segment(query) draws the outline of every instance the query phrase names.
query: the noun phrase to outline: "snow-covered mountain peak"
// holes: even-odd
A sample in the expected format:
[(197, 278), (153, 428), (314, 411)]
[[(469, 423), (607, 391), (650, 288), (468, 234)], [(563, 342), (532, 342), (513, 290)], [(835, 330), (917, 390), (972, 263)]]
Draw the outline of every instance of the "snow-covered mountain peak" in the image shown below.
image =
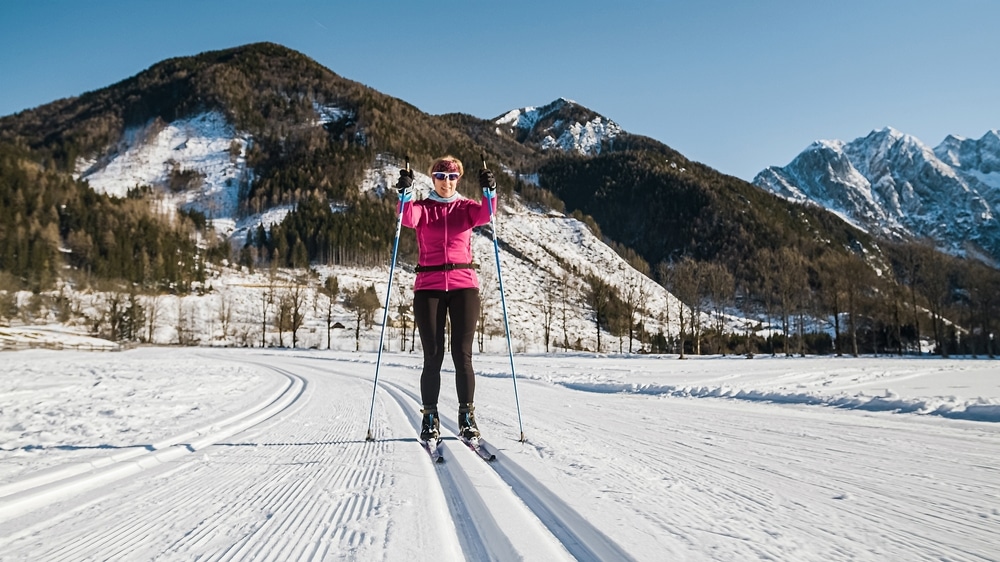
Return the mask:
[(875, 157), (883, 156), (892, 151), (914, 153), (930, 152), (926, 145), (914, 136), (903, 133), (891, 127), (886, 127), (881, 129), (871, 131), (866, 137), (860, 138), (845, 144), (847, 150), (856, 154), (865, 154)]
[(957, 254), (985, 253), (1000, 261), (1000, 227), (994, 217), (1000, 210), (1000, 136), (993, 130), (976, 141), (950, 134), (938, 147), (932, 149), (917, 138), (885, 126), (847, 143), (840, 141), (817, 141), (811, 144), (786, 167), (771, 167), (758, 174), (753, 183), (772, 192), (796, 201), (811, 201), (839, 214), (852, 223), (876, 235), (926, 238), (934, 240), (943, 248)]
[[(985, 175), (994, 174), (1000, 175), (1000, 130), (991, 130), (978, 139), (970, 139), (953, 135), (948, 135), (941, 144), (934, 148), (934, 153), (942, 160), (951, 166), (967, 170), (973, 170)], [(1000, 179), (993, 181), (987, 178), (986, 182), (1000, 186)]]
[(842, 153), (844, 148), (844, 142), (839, 140), (824, 140), (820, 139), (810, 144), (803, 152), (824, 151), (831, 151), (835, 153)]
[(499, 117), (494, 121), (499, 125), (505, 125), (515, 129), (530, 130), (541, 120), (569, 104), (577, 105), (572, 101), (561, 97), (556, 100), (542, 107), (538, 107), (530, 106), (514, 109)]
[(494, 119), (497, 126), (496, 133), (500, 135), (510, 135), (520, 142), (536, 144), (543, 150), (555, 149), (582, 154), (599, 154), (604, 142), (610, 142), (624, 131), (617, 123), (580, 105), (572, 100), (562, 97), (542, 107), (525, 107), (512, 110)]

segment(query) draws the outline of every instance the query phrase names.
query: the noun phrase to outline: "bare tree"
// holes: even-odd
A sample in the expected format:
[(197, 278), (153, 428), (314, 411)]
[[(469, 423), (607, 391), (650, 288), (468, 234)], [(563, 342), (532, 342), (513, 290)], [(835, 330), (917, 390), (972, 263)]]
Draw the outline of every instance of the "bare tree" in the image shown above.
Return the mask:
[(375, 311), (380, 307), (380, 304), (374, 286), (368, 286), (350, 290), (345, 293), (344, 304), (346, 308), (355, 314), (356, 324), (355, 337), (356, 335), (356, 351), (360, 351), (360, 330), (363, 321), (368, 328), (372, 325)]
[(670, 309), (671, 305), (671, 300), (670, 296), (674, 296), (670, 291), (673, 284), (672, 279), (673, 271), (668, 262), (662, 261), (656, 266), (656, 278), (659, 285), (668, 291), (668, 296), (665, 303), (664, 309), (659, 312), (661, 325), (665, 326), (666, 332), (664, 335), (664, 342), (668, 349), (672, 346), (671, 319), (672, 317)]
[(909, 289), (909, 306), (915, 334), (915, 344), (917, 355), (923, 355), (920, 343), (920, 311), (918, 305), (918, 286), (922, 268), (924, 263), (915, 244), (908, 244), (903, 248), (899, 276), (901, 283)]
[(292, 310), (293, 306), (291, 292), (283, 289), (278, 295), (278, 299), (275, 320), (275, 327), (278, 332), (279, 338), (279, 347), (284, 347), (283, 333), (291, 330), (291, 324)]
[(860, 355), (858, 340), (859, 319), (866, 311), (866, 301), (867, 293), (873, 285), (874, 272), (869, 265), (859, 258), (849, 258), (844, 262), (844, 266), (840, 273), (843, 277), (846, 297), (846, 309), (851, 341), (851, 353), (855, 357)]
[[(635, 338), (636, 327), (642, 325), (641, 319), (645, 312), (647, 296), (647, 292), (644, 281), (645, 275), (634, 270), (630, 270), (626, 275), (626, 281), (623, 299), (626, 309), (629, 342), (628, 349), (629, 354), (633, 353), (633, 341)], [(640, 338), (640, 348), (642, 343)]]
[(146, 308), (147, 312), (146, 317), (146, 342), (152, 343), (162, 307), (162, 295), (158, 294), (154, 294), (146, 296)]
[(726, 352), (725, 339), (725, 310), (733, 301), (735, 290), (735, 281), (733, 276), (723, 265), (716, 263), (706, 264), (706, 290), (712, 307), (716, 330), (719, 338), (719, 352), (724, 356)]
[(589, 274), (586, 279), (589, 286), (586, 296), (587, 303), (594, 312), (594, 319), (595, 323), (597, 352), (600, 353), (602, 348), (601, 343), (601, 326), (602, 322), (607, 320), (609, 310), (611, 302), (611, 296), (612, 288), (602, 279), (593, 274)]
[(563, 334), (563, 348), (567, 350), (570, 349), (570, 343), (568, 337), (569, 332), (568, 325), (569, 293), (570, 275), (565, 271), (560, 274), (558, 279), (559, 293), (559, 297), (561, 308), (560, 312), (561, 318), (561, 326)]
[(261, 315), (261, 348), (266, 347), (266, 338), (268, 318), (268, 314), (275, 301), (276, 281), (275, 282), (274, 268), (272, 268), (272, 274), (268, 286), (263, 289), (260, 293), (260, 298), (258, 304)]
[(788, 247), (784, 247), (773, 255), (775, 272), (774, 278), (777, 301), (779, 309), (784, 337), (783, 350), (786, 356), (792, 356), (792, 351), (790, 343), (792, 331), (790, 319), (792, 315), (801, 310), (802, 296), (807, 289), (807, 274), (806, 265), (801, 255), (796, 251)]
[(228, 293), (224, 292), (220, 294), (220, 299), (218, 311), (218, 318), (221, 328), (223, 342), (227, 342), (231, 331), (233, 309), (233, 305)]
[(838, 357), (843, 355), (844, 348), (840, 321), (846, 299), (846, 282), (843, 271), (849, 258), (839, 254), (829, 253), (820, 258), (820, 283), (821, 291), (820, 296), (822, 307), (832, 318), (834, 327), (834, 343)]
[(298, 280), (293, 286), (291, 290), (288, 294), (290, 310), (290, 328), (292, 335), (292, 347), (296, 348), (298, 344), (297, 333), (299, 329), (303, 326), (305, 319), (304, 310), (308, 296), (308, 288), (303, 284), (302, 280)]
[(555, 317), (556, 307), (559, 300), (559, 283), (548, 274), (545, 279), (541, 304), (542, 322), (544, 337), (544, 344), (546, 353), (550, 352), (550, 346), (552, 338), (552, 330)]
[(933, 335), (939, 352), (943, 357), (947, 357), (949, 353), (945, 337), (943, 321), (944, 311), (948, 301), (950, 288), (949, 279), (950, 272), (941, 258), (935, 259), (932, 248), (922, 248), (920, 258), (922, 263), (917, 281), (928, 300), (928, 307), (931, 313)]
[(412, 304), (412, 299), (407, 299), (406, 294), (406, 288), (402, 285), (399, 286), (400, 298), (397, 307), (397, 311), (400, 321), (400, 351), (405, 351), (406, 347), (407, 331), (409, 327)]
[(327, 349), (331, 349), (332, 338), (331, 334), (333, 325), (333, 309), (336, 298), (339, 292), (339, 282), (336, 276), (331, 275), (325, 280), (320, 292), (327, 298), (327, 306), (325, 320), (327, 335)]
[[(979, 344), (989, 358), (995, 357), (989, 336), (993, 333), (993, 316), (1000, 302), (1000, 276), (981, 264), (973, 263), (968, 282), (970, 287), (970, 316), (974, 319), (969, 322), (979, 340)], [(974, 346), (972, 355), (976, 356), (976, 347)]]
[[(670, 277), (671, 286), (668, 290), (688, 306), (689, 327), (693, 342), (693, 350), (696, 355), (701, 355), (701, 314), (704, 306), (705, 292), (704, 274), (700, 263), (688, 257), (684, 257), (672, 266), (673, 271)], [(684, 311), (682, 307), (680, 311), (681, 333), (681, 358), (684, 357)]]
[(178, 297), (178, 307), (176, 331), (179, 345), (186, 346), (196, 345), (198, 342), (198, 337), (195, 328), (195, 323), (193, 306), (185, 303), (185, 299)]

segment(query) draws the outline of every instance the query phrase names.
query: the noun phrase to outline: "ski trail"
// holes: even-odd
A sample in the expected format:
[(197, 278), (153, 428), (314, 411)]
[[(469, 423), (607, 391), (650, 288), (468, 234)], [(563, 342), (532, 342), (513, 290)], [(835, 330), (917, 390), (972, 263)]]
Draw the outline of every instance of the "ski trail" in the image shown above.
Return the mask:
[[(456, 437), (444, 437), (445, 461), (438, 471), (453, 519), (461, 537), (467, 560), (506, 560), (532, 558), (543, 560), (567, 560), (572, 558), (566, 547), (521, 500), (486, 464), (457, 439), (457, 425), (450, 418), (442, 417), (442, 430), (451, 431)], [(414, 434), (419, 430), (420, 417), (418, 409), (420, 401), (415, 392), (393, 383), (385, 383), (383, 388), (401, 408), (409, 411)]]
[[(624, 561), (635, 560), (616, 543), (595, 527), (511, 459), (484, 441), (497, 455), (497, 461), (489, 464), (512, 491), (576, 560), (619, 560)], [(392, 383), (386, 383), (386, 387), (406, 394), (419, 405), (420, 401), (415, 392), (401, 388)], [(459, 428), (449, 420), (442, 416), (442, 426), (456, 434)], [(459, 449), (468, 449), (459, 442)]]
[(268, 368), (286, 378), (287, 382), (271, 396), (251, 407), (226, 418), (150, 445), (147, 449), (114, 455), (87, 463), (77, 463), (47, 471), (41, 476), (31, 476), (6, 485), (0, 493), (0, 523), (65, 499), (90, 489), (109, 484), (117, 480), (133, 476), (143, 471), (169, 462), (208, 446), (214, 441), (227, 437), (270, 418), (291, 405), (299, 398), (305, 383), (301, 378), (276, 368)]
[(600, 561), (609, 560), (628, 561), (634, 558), (542, 484), (527, 471), (501, 452), (491, 448), (497, 456), (497, 460), (489, 464), (497, 473), (526, 504), (577, 560), (587, 560)]
[[(504, 539), (497, 520), (509, 521), (527, 516), (545, 528), (544, 537), (535, 542), (560, 545), (548, 558), (539, 556), (536, 546), (532, 555), (549, 560), (571, 556), (577, 560), (635, 560), (628, 553), (512, 460), (497, 452), (498, 462), (488, 464), (495, 470), (491, 478), (483, 478), (482, 473), (490, 471), (478, 457), (456, 438), (445, 438), (446, 464), (438, 473), (448, 500), (448, 504), (466, 552), (467, 559), (509, 560), (518, 548), (510, 544), (511, 539)], [(409, 412), (414, 435), (419, 432), (419, 407), (421, 400), (414, 390), (383, 380), (380, 387), (390, 395), (401, 409)], [(441, 416), (442, 429), (457, 435), (458, 425), (449, 417)], [(491, 511), (503, 509), (529, 513), (524, 515), (495, 517)], [(502, 488), (501, 494), (491, 494), (489, 503), (483, 500), (483, 488)], [(513, 537), (522, 537), (539, 531), (528, 528), (506, 533)], [(462, 473), (454, 469), (456, 461), (464, 463)], [(492, 504), (509, 504), (517, 507), (492, 508)], [(480, 474), (475, 485), (470, 479), (470, 474)]]
[[(461, 557), (459, 546), (443, 500), (426, 482), (434, 480), (434, 469), (408, 449), (412, 440), (395, 438), (391, 433), (408, 422), (394, 409), (380, 414), (379, 423), (388, 429), (383, 442), (367, 443), (362, 440), (368, 405), (359, 400), (342, 400), (341, 395), (364, 396), (366, 383), (355, 375), (341, 376), (328, 372), (295, 374), (305, 381), (299, 397), (291, 406), (254, 427), (185, 456), (120, 481), (39, 510), (19, 532), (0, 538), (1, 558), (61, 561), (99, 559), (283, 560), (334, 557), (369, 559), (413, 559), (428, 551), (440, 552), (444, 560)], [(421, 541), (397, 540), (389, 522), (418, 529)], [(400, 539), (410, 539), (409, 529)], [(292, 366), (288, 372), (304, 370)]]
[[(491, 513), (488, 506), (465, 473), (451, 468), (459, 462), (451, 448), (442, 444), (445, 463), (436, 466), (435, 473), (439, 479), (451, 518), (456, 528), (465, 558), (471, 560), (503, 560), (518, 559), (517, 552)], [(402, 397), (398, 388), (386, 386), (384, 390), (393, 398), (402, 411), (407, 413), (414, 435), (419, 434), (420, 414), (412, 408), (405, 408), (404, 403), (408, 401)], [(410, 403), (414, 397), (410, 396)], [(424, 455), (423, 450), (418, 453)]]

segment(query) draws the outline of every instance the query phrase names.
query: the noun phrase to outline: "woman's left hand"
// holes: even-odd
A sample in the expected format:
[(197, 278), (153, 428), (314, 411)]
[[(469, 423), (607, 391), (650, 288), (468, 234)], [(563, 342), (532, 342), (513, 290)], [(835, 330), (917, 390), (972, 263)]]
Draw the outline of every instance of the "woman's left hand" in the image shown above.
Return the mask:
[(479, 183), (484, 193), (488, 196), (495, 196), (496, 186), (495, 176), (491, 170), (484, 168), (479, 172)]

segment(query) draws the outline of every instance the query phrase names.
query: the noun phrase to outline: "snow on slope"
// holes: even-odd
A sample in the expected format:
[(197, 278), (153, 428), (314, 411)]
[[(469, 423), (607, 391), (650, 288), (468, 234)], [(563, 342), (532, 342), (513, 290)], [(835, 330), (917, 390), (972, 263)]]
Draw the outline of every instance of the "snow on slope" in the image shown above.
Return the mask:
[[(123, 198), (129, 190), (141, 186), (150, 186), (158, 189), (163, 197), (161, 211), (168, 214), (179, 208), (199, 210), (216, 222), (216, 228), (226, 234), (233, 230), (238, 207), (240, 186), (250, 180), (245, 158), (250, 136), (238, 134), (220, 112), (208, 112), (166, 124), (157, 121), (126, 131), (122, 142), (107, 156), (99, 159), (81, 160), (77, 163), (77, 178), (88, 181), (95, 191)], [(174, 192), (169, 189), (171, 174), (176, 171), (195, 172), (201, 176), (201, 188)]]

